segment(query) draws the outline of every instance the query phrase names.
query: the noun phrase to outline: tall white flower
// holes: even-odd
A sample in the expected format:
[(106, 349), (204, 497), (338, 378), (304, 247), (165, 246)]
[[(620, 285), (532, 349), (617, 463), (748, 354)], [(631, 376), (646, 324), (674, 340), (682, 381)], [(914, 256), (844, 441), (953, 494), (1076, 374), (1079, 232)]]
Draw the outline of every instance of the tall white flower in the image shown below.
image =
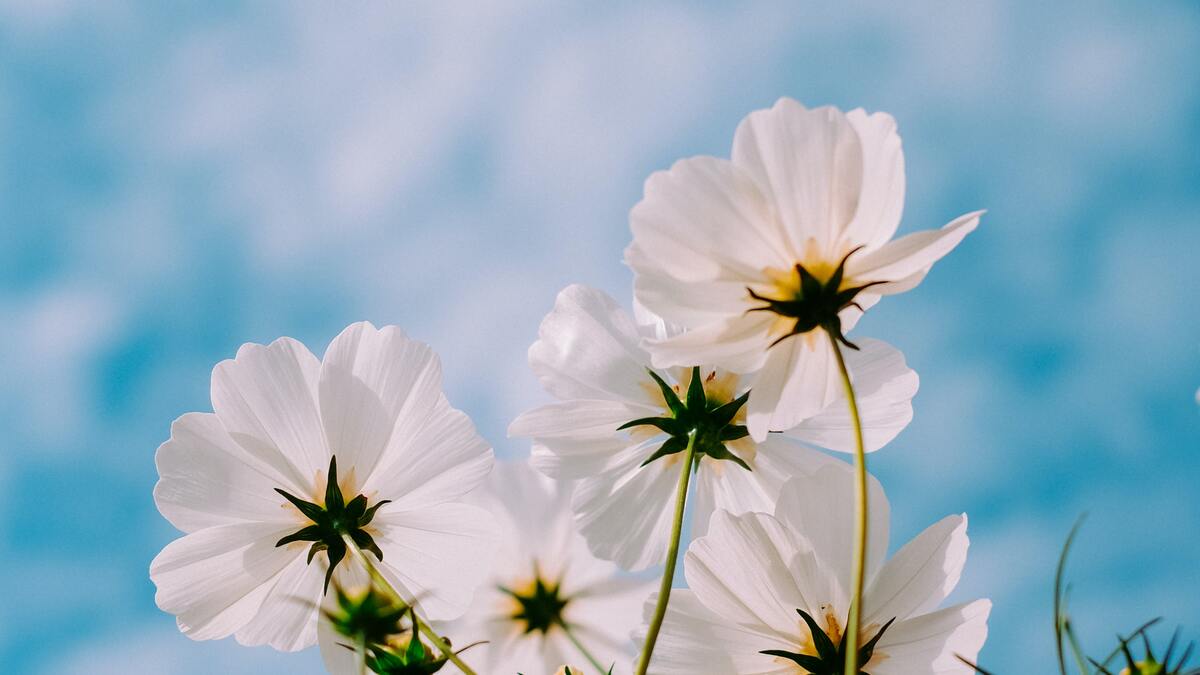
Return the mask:
[(498, 463), (480, 499), (497, 518), (501, 529), (501, 542), (491, 574), (478, 593), (470, 610), (459, 620), (445, 627), (445, 633), (457, 646), (481, 639), (489, 642), (468, 652), (469, 662), (481, 664), (481, 672), (553, 675), (563, 663), (589, 663), (588, 654), (607, 669), (616, 662), (619, 669), (632, 660), (635, 652), (629, 635), (640, 621), (641, 605), (654, 583), (621, 575), (617, 566), (593, 557), (576, 528), (569, 509), (570, 485), (551, 480), (533, 470), (526, 461)]
[(826, 409), (841, 392), (830, 337), (841, 338), (879, 297), (915, 288), (931, 267), (977, 226), (980, 212), (968, 214), (935, 231), (922, 231), (892, 241), (903, 207), (905, 182), (902, 149), (893, 118), (884, 113), (842, 112), (829, 106), (810, 110), (785, 97), (772, 108), (751, 113), (738, 125), (730, 160), (700, 156), (679, 161), (668, 171), (655, 172), (646, 182), (644, 199), (631, 210), (632, 241), (625, 258), (635, 273), (635, 295), (642, 304), (668, 320), (688, 328), (687, 332), (650, 342), (655, 365), (663, 367), (710, 363), (741, 373), (753, 373), (747, 419), (750, 434), (761, 441), (769, 431), (784, 430)]
[(153, 494), (161, 514), (187, 535), (168, 544), (150, 565), (159, 607), (175, 615), (180, 629), (195, 640), (233, 636), (244, 645), (268, 644), (280, 650), (298, 650), (316, 642), (318, 607), (332, 571), (341, 574), (350, 566), (344, 535), (376, 559), (383, 576), (430, 618), (452, 619), (465, 609), (488, 567), (494, 542), (494, 523), (484, 509), (454, 501), (481, 482), (492, 466), (492, 452), (465, 415), (451, 407), (442, 393), (440, 363), (430, 348), (391, 326), (379, 330), (365, 322), (349, 326), (331, 344), (321, 362), (298, 341), (283, 337), (267, 346), (248, 344), (213, 369), (211, 392), (214, 413), (188, 413), (173, 422), (171, 438), (159, 448), (156, 458), (160, 479)]
[[(632, 570), (663, 562), (672, 525), (672, 495), (678, 482), (685, 432), (699, 433), (697, 466), (692, 531), (702, 533), (714, 508), (737, 512), (771, 510), (785, 480), (835, 460), (808, 445), (848, 451), (853, 443), (853, 431), (844, 401), (836, 398), (824, 411), (782, 434), (773, 434), (757, 442), (746, 435), (743, 412), (748, 378), (718, 368), (699, 366), (703, 402), (689, 412), (672, 409), (676, 402), (686, 406), (696, 368), (654, 369), (641, 341), (666, 334), (666, 326), (648, 315), (640, 326), (606, 294), (578, 285), (562, 290), (530, 350), (530, 364), (545, 389), (561, 401), (526, 412), (511, 424), (509, 434), (534, 438), (532, 464), (555, 479), (580, 479), (572, 503), (580, 529), (593, 553)], [(912, 419), (911, 399), (917, 388), (917, 375), (906, 367), (901, 353), (879, 341), (863, 341), (862, 350), (851, 355), (870, 450), (890, 441)]]
[[(796, 478), (788, 482), (774, 514), (717, 512), (706, 536), (693, 541), (684, 561), (689, 589), (674, 592), (650, 672), (723, 675), (843, 672), (843, 636), (848, 612), (853, 503), (850, 473), (825, 466), (812, 476)], [(949, 516), (925, 530), (881, 566), (878, 555), (868, 562), (868, 583), (864, 599), (861, 671), (875, 675), (971, 674), (974, 670), (958, 660), (958, 654), (973, 662), (986, 638), (990, 600), (979, 600), (942, 609), (937, 608), (958, 583), (967, 554), (966, 516)], [(872, 478), (871, 552), (886, 551), (888, 535), (888, 505), (882, 490)], [(645, 610), (652, 611), (653, 597)]]

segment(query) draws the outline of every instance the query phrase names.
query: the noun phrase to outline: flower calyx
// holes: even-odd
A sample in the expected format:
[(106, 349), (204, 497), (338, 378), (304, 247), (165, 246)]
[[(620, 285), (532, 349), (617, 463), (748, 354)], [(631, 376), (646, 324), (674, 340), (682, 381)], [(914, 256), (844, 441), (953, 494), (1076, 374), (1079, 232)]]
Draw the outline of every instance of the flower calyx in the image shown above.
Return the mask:
[(728, 402), (710, 401), (706, 395), (699, 366), (692, 368), (692, 378), (683, 401), (674, 390), (654, 370), (646, 369), (661, 391), (668, 409), (668, 415), (635, 419), (620, 426), (618, 430), (642, 426), (654, 427), (670, 436), (641, 466), (646, 465), (660, 458), (685, 451), (691, 443), (698, 459), (702, 454), (715, 459), (732, 461), (748, 471), (752, 469), (742, 458), (729, 451), (725, 444), (746, 437), (749, 433), (745, 425), (734, 424), (735, 417), (748, 400), (750, 391)]
[[(788, 659), (805, 669), (812, 675), (839, 675), (845, 671), (846, 636), (842, 635), (839, 645), (835, 645), (829, 636), (821, 629), (812, 616), (803, 610), (797, 609), (798, 613), (802, 618), (809, 629), (817, 655), (802, 654), (783, 650), (764, 650), (759, 653)], [(896, 619), (894, 618), (883, 625), (874, 637), (860, 647), (858, 663), (866, 665), (872, 657), (876, 644)], [(866, 671), (860, 670), (860, 675), (870, 675)]]
[(378, 509), (391, 500), (382, 500), (368, 507), (368, 498), (360, 493), (349, 501), (345, 500), (337, 479), (336, 455), (330, 459), (324, 504), (318, 504), (300, 499), (279, 488), (275, 490), (310, 520), (311, 524), (275, 542), (276, 547), (299, 541), (313, 542), (308, 553), (308, 564), (319, 551), (327, 551), (329, 564), (324, 583), (327, 592), (334, 569), (347, 555), (347, 544), (343, 537), (349, 537), (360, 549), (372, 552), (379, 560), (383, 561), (383, 553), (369, 533), (364, 529), (373, 519)]
[(564, 626), (563, 611), (571, 599), (561, 596), (561, 584), (548, 582), (535, 570), (535, 580), (528, 590), (523, 592), (502, 586), (498, 587), (502, 592), (508, 595), (517, 603), (518, 608), (510, 617), (515, 621), (524, 623), (524, 634), (538, 632), (545, 634), (556, 626)]
[(864, 310), (854, 299), (865, 289), (887, 282), (875, 281), (842, 289), (846, 263), (852, 255), (864, 247), (860, 246), (849, 251), (842, 259), (826, 281), (822, 281), (811, 273), (802, 263), (796, 263), (794, 268), (798, 278), (798, 289), (791, 298), (776, 299), (764, 296), (749, 288), (746, 289), (751, 298), (764, 304), (751, 308), (748, 312), (767, 311), (796, 321), (788, 333), (772, 342), (770, 348), (793, 336), (804, 334), (816, 329), (823, 329), (839, 342), (852, 349), (859, 350), (857, 346), (848, 340), (842, 332), (840, 312), (850, 306)]

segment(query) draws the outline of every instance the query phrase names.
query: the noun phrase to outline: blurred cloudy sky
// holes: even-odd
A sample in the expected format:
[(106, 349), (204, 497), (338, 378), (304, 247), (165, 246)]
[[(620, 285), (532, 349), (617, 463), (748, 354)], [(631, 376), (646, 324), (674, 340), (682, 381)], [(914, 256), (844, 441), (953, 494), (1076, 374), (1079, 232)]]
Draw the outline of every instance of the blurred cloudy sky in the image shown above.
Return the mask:
[(253, 3), (0, 2), (0, 597), (0, 660), (6, 673), (215, 673), (316, 672), (317, 656), (188, 641), (154, 605), (147, 563), (176, 534), (153, 508), (154, 453), (176, 415), (208, 408), (209, 369), (244, 343), (294, 335), (318, 352), (344, 325), (359, 319), (398, 324), (442, 353), (451, 400), (471, 414), (502, 456), (527, 452), (503, 433), (510, 417), (545, 398), (525, 366), (525, 351), (559, 287), (582, 281), (627, 299), (632, 283), (620, 255), (629, 238), (627, 216), (648, 173), (694, 153), (726, 155), (738, 119), (786, 94), (806, 102), (889, 111), (899, 119), (909, 170), (904, 230), (935, 227), (968, 210), (989, 208), (984, 224), (913, 293), (883, 303), (857, 330), (896, 343), (923, 377), (914, 424), (873, 462), (892, 499), (896, 542), (952, 511), (971, 515), (972, 556), (958, 597), (990, 596), (997, 602), (983, 662), (999, 673), (1050, 672), (1050, 581), (1060, 544), (1078, 513), (1091, 512), (1071, 568), (1076, 616), (1093, 654), (1107, 651), (1113, 633), (1160, 614), (1199, 638), (1200, 386), (1200, 6), (1193, 2), (853, 3), (833, 9), (790, 3)]

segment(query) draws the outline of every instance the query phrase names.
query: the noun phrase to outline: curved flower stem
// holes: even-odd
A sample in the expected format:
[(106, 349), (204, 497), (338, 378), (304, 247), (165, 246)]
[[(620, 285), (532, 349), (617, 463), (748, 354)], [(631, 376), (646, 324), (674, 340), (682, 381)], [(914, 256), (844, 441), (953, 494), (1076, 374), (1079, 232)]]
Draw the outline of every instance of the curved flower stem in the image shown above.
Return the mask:
[(692, 466), (695, 459), (695, 443), (697, 434), (693, 433), (690, 437), (685, 452), (677, 488), (673, 525), (666, 561), (653, 618), (650, 623), (635, 675), (646, 675), (654, 647), (664, 619), (671, 591), (678, 556), (687, 495)]
[(858, 675), (863, 664), (859, 664), (859, 649), (861, 625), (861, 611), (868, 536), (868, 485), (863, 432), (855, 393), (840, 345), (833, 333), (827, 331), (838, 365), (855, 433), (856, 446), (855, 457), (855, 493), (856, 501), (855, 534), (853, 556), (852, 599), (848, 614), (845, 638), (845, 662), (844, 675)]
[(560, 626), (569, 640), (576, 649), (601, 675), (608, 670), (586, 648), (578, 638), (572, 629), (564, 622), (559, 622)]
[[(424, 636), (434, 644), (444, 658), (459, 668), (463, 675), (477, 675), (451, 648), (448, 642), (434, 631), (432, 627), (419, 617), (414, 608), (411, 614), (414, 625), (414, 631)], [(394, 598), (405, 604), (410, 606), (414, 604), (403, 598), (350, 537), (343, 534), (343, 539), (349, 549), (366, 569), (373, 583), (377, 584)]]

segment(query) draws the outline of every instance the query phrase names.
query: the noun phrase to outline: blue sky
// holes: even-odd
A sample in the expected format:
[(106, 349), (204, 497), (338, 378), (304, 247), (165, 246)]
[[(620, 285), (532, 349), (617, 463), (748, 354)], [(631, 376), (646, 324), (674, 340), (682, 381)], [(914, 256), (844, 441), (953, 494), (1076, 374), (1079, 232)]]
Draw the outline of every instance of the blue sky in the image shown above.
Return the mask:
[(148, 560), (176, 534), (152, 506), (153, 453), (177, 415), (208, 406), (208, 371), (244, 342), (294, 335), (318, 351), (352, 320), (398, 324), (442, 353), (449, 394), (505, 457), (527, 451), (503, 435), (509, 418), (544, 399), (523, 357), (558, 288), (579, 281), (627, 298), (631, 283), (620, 257), (628, 238), (627, 214), (649, 173), (693, 153), (726, 155), (738, 119), (786, 94), (806, 102), (891, 111), (904, 135), (909, 187), (903, 230), (932, 228), (976, 207), (990, 209), (981, 226), (917, 291), (884, 303), (856, 329), (898, 345), (923, 377), (913, 425), (872, 461), (892, 500), (894, 540), (904, 540), (949, 512), (971, 515), (972, 556), (957, 598), (993, 597), (992, 637), (981, 658), (997, 672), (1050, 671), (1050, 576), (1062, 539), (1079, 512), (1091, 513), (1071, 569), (1077, 619), (1093, 653), (1106, 652), (1111, 634), (1161, 614), (1199, 638), (1200, 414), (1200, 316), (1194, 298), (1200, 279), (1200, 8), (1193, 3), (864, 3), (820, 9), (782, 2), (739, 5), (664, 3), (415, 5), (288, 4), (0, 2), (0, 444), (0, 663), (17, 673), (168, 673), (317, 672), (317, 657), (187, 640), (154, 605)]

